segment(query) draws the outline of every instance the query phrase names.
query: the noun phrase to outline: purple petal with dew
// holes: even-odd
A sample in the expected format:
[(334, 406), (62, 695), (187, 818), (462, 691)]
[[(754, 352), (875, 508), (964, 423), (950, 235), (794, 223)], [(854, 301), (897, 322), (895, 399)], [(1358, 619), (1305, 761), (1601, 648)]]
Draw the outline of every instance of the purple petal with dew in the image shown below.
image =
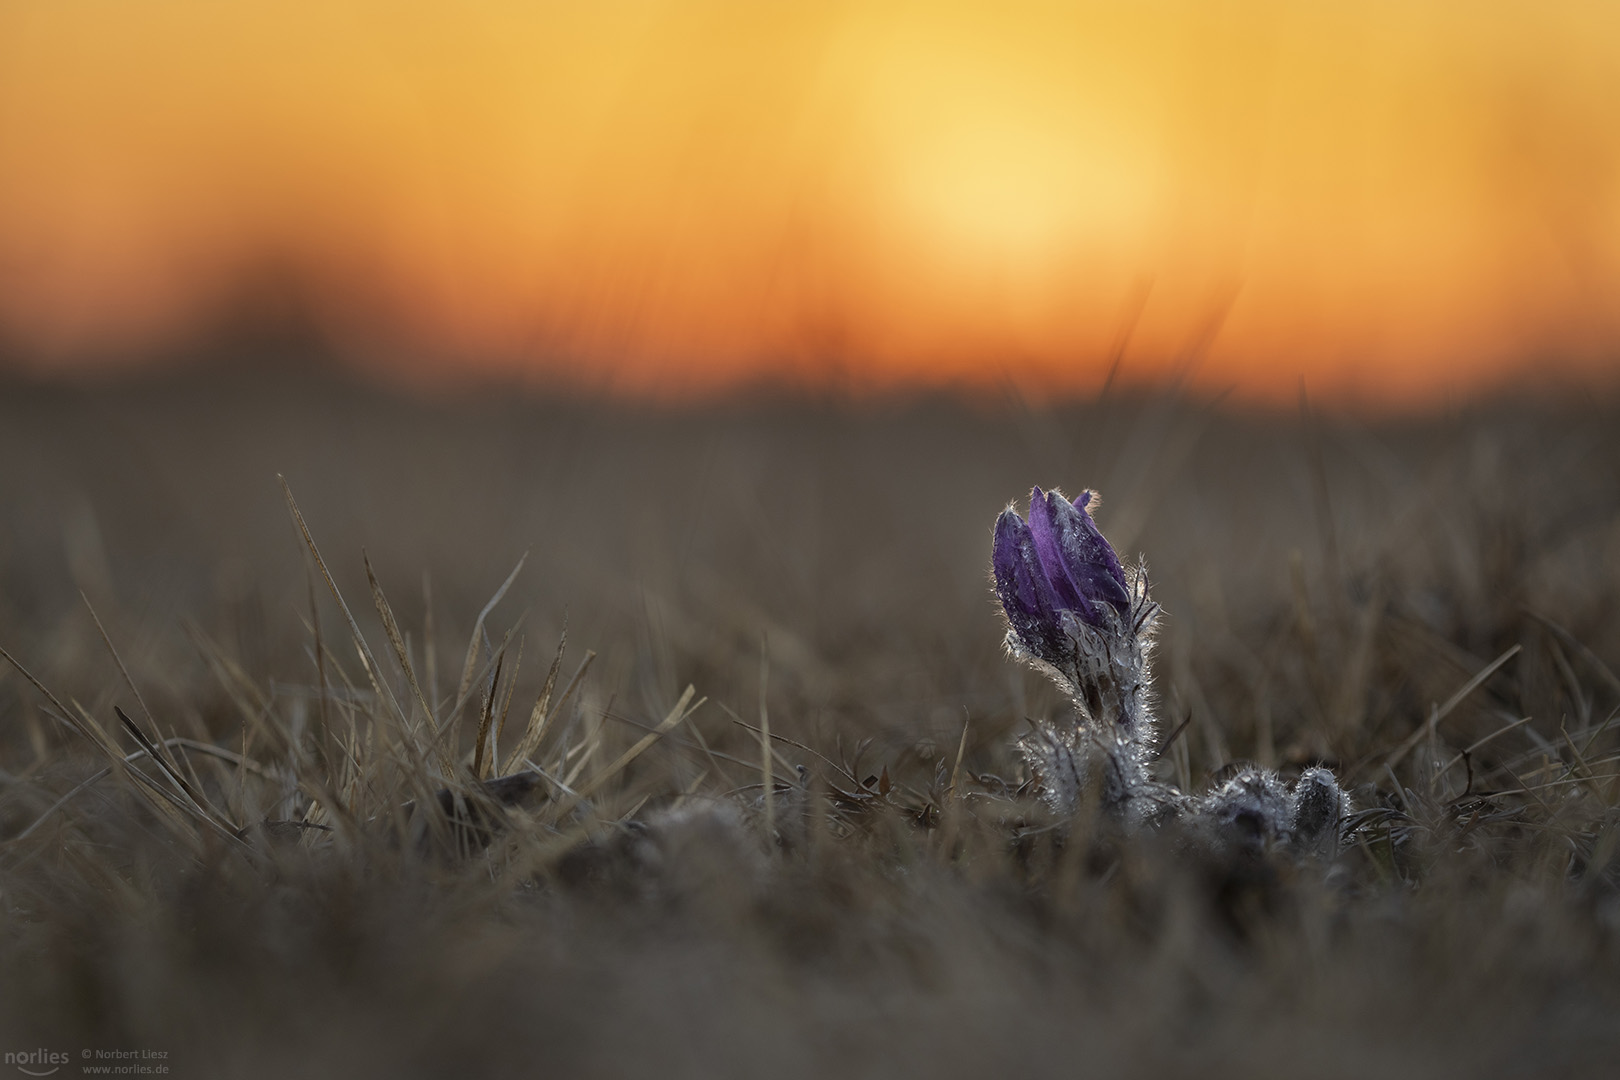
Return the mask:
[(993, 566), (997, 593), (1014, 632), (1027, 648), (1039, 655), (1048, 655), (1055, 649), (1061, 635), (1056, 615), (1058, 605), (1050, 583), (1041, 569), (1030, 529), (1012, 508), (1007, 508), (997, 520), (993, 548)]
[(1123, 569), (1112, 547), (1100, 532), (1088, 511), (1071, 507), (1060, 534), (1063, 540), (1063, 554), (1082, 592), (1092, 600), (1108, 603), (1121, 613), (1129, 610), (1129, 594)]
[[(1055, 586), (1059, 595), (1066, 599), (1071, 591), (1081, 600), (1073, 605), (1088, 622), (1097, 623), (1096, 602), (1108, 603), (1121, 613), (1129, 609), (1129, 596), (1122, 568), (1113, 549), (1102, 535), (1085, 507), (1076, 502), (1070, 502), (1055, 491), (1045, 497), (1042, 531), (1046, 536), (1037, 535), (1037, 545), (1053, 579), (1065, 578), (1069, 587)], [(1089, 505), (1095, 496), (1086, 492), (1086, 501)], [(1032, 529), (1037, 514), (1032, 507)]]
[(1063, 554), (1063, 509), (1071, 516), (1077, 512), (1058, 492), (1045, 493), (1038, 486), (1033, 489), (1030, 502), (1029, 527), (1034, 548), (1045, 576), (1050, 582), (1059, 608), (1078, 610), (1086, 621), (1096, 623), (1096, 613)]

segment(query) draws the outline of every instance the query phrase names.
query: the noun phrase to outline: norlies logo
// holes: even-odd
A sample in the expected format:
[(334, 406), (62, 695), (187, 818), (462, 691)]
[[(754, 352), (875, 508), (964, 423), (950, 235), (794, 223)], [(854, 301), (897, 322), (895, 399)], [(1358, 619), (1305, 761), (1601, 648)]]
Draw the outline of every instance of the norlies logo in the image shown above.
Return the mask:
[(14, 1066), (21, 1072), (31, 1076), (48, 1076), (53, 1074), (69, 1062), (69, 1054), (64, 1051), (55, 1051), (41, 1048), (29, 1051), (7, 1051), (4, 1055), (5, 1064)]

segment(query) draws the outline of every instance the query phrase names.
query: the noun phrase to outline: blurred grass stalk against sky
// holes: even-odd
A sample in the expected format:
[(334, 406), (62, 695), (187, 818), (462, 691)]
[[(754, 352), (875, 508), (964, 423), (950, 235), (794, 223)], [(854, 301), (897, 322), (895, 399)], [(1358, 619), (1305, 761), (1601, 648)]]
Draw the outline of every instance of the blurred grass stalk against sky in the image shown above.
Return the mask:
[(658, 394), (702, 392), (764, 377), (873, 387), (1014, 381), (1037, 390), (1094, 390), (1127, 337), (1126, 378), (1160, 379), (1188, 369), (1194, 385), (1260, 399), (1291, 399), (1298, 389), (1385, 403), (1425, 402), (1548, 363), (1577, 380), (1612, 374), (1620, 332), (1620, 12), (1612, 2), (1464, 3), (1459, 0), (1156, 0), (1140, 3), (609, 1), (594, 3), (267, 2), (8, 0), (0, 6), (0, 356), (43, 371), (135, 363), (200, 341), (268, 296), (349, 360), (396, 375), (435, 380), (476, 370)]

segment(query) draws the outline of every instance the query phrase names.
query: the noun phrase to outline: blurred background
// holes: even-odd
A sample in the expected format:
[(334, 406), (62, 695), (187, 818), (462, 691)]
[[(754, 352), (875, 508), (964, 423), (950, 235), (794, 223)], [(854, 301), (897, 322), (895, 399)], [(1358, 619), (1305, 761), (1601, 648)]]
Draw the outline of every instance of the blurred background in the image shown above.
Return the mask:
[[(217, 651), (278, 697), (312, 685), (311, 604), (331, 642), (344, 623), (312, 571), (275, 479), (284, 474), (351, 609), (379, 652), (386, 647), (361, 558), (369, 557), (421, 667), (433, 649), (441, 696), (452, 692), (476, 617), (522, 557), (528, 561), (485, 629), (494, 644), (513, 627), (520, 702), (533, 700), (566, 624), (572, 670), (587, 648), (600, 654), (577, 703), (582, 716), (656, 723), (690, 682), (713, 702), (699, 721), (713, 744), (748, 758), (751, 736), (726, 716), (757, 717), (763, 643), (774, 727), (823, 749), (875, 740), (867, 759), (931, 776), (971, 725), (969, 765), (1013, 775), (1012, 737), (1064, 707), (1045, 680), (1002, 655), (1003, 622), (988, 577), (992, 522), (1010, 500), (1023, 512), (1031, 483), (1101, 490), (1100, 527), (1126, 558), (1146, 557), (1156, 597), (1169, 612), (1156, 666), (1160, 712), (1170, 727), (1189, 719), (1190, 766), (1199, 777), (1246, 759), (1284, 767), (1322, 760), (1358, 767), (1368, 749), (1395, 745), (1438, 703), (1516, 643), (1525, 651), (1447, 723), (1459, 746), (1530, 715), (1529, 735), (1557, 743), (1561, 726), (1602, 718), (1620, 666), (1619, 426), (1610, 407), (1570, 400), (1506, 404), (1384, 420), (1252, 411), (1159, 392), (1056, 407), (944, 397), (856, 402), (784, 394), (677, 408), (619, 400), (464, 393), (438, 402), (320, 375), (234, 371), (209, 377), (194, 372), (97, 389), (12, 383), (0, 402), (0, 644), (100, 716), (128, 695), (79, 595), (89, 598), (153, 706), (175, 723), (234, 741), (241, 721), (206, 657)], [(18, 764), (59, 740), (21, 680), (0, 674), (0, 720)]]
[[(273, 478), (285, 473), (368, 627), (362, 547), (421, 643), (458, 655), (477, 612), (526, 550), (531, 559), (509, 602), (535, 640), (554, 642), (566, 618), (578, 645), (602, 652), (598, 703), (659, 717), (687, 681), (749, 712), (765, 631), (796, 722), (951, 744), (966, 712), (986, 713), (986, 746), (1044, 705), (1039, 684), (1005, 664), (985, 574), (990, 521), (1033, 483), (1102, 489), (1101, 525), (1125, 554), (1146, 553), (1170, 613), (1167, 710), (1207, 716), (1202, 760), (1316, 758), (1381, 707), (1396, 727), (1551, 612), (1597, 649), (1613, 650), (1600, 611), (1617, 579), (1610, 395), (1620, 361), (1620, 21), (1613, 5), (1155, 0), (1150, 4), (681, 2), (474, 4), (11, 0), (0, 13), (0, 630), (89, 694), (108, 675), (77, 593), (90, 595), (183, 709), (206, 683), (184, 625), (219, 636), (248, 671), (305, 679), (305, 568)], [(1406, 619), (1455, 651), (1425, 686), (1308, 658), (1310, 648), (1372, 664), (1386, 617)], [(1280, 691), (1280, 640), (1300, 665)]]
[(1094, 393), (1109, 377), (1291, 405), (1302, 383), (1313, 397), (1382, 408), (1432, 405), (1523, 380), (1612, 385), (1620, 326), (1620, 11), (1605, 2), (1463, 4), (1460, 0), (1155, 0), (1143, 4), (880, 0), (870, 3), (613, 0), (596, 4), (144, 0), (10, 0), (0, 7), (0, 352), (9, 368), (50, 375), (174, 365), (269, 332), (316, 344), (349, 368), (435, 390), (482, 379), (668, 399), (712, 396), (757, 383), (866, 392), (946, 387), (1064, 397)]

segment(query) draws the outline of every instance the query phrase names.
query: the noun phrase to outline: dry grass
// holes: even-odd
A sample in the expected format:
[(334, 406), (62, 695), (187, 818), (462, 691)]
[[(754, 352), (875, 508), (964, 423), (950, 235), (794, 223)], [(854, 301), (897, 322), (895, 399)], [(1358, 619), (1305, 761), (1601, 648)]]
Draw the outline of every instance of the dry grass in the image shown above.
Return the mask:
[[(761, 402), (672, 413), (580, 402), (473, 399), (430, 407), (334, 383), (242, 377), (79, 391), (10, 385), (0, 395), (0, 644), (18, 663), (0, 671), (0, 1035), (5, 1048), (154, 1047), (178, 1076), (555, 1074), (560, 1075), (1606, 1075), (1620, 1049), (1620, 677), (1620, 424), (1612, 407), (1569, 401), (1397, 421), (1248, 416), (1162, 397), (1062, 410)], [(1356, 791), (1358, 840), (1330, 865), (1200, 859), (1174, 836), (1121, 837), (1093, 816), (1058, 824), (1020, 793), (1012, 739), (1057, 696), (1003, 655), (986, 573), (993, 516), (1034, 482), (1102, 490), (1101, 526), (1123, 553), (1146, 552), (1168, 620), (1158, 663), (1165, 775), (1197, 788), (1239, 759), (1290, 769), (1327, 760)]]

